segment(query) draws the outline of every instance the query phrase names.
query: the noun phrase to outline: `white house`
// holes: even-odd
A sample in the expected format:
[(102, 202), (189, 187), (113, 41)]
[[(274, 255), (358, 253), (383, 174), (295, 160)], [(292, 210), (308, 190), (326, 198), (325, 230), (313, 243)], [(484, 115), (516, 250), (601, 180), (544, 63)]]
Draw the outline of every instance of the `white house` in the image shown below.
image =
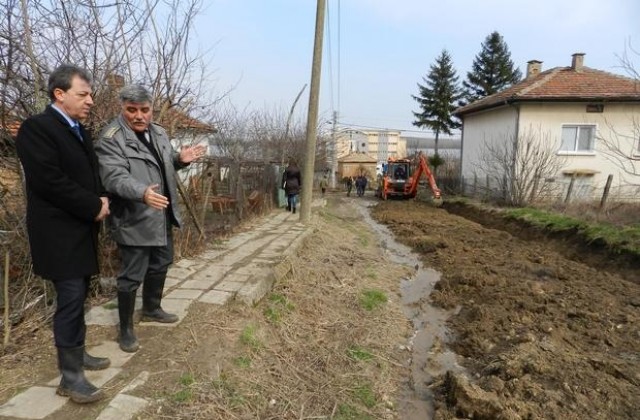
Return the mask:
[(572, 54), (571, 66), (554, 68), (542, 72), (541, 62), (536, 60), (528, 62), (526, 79), (503, 91), (476, 101), (456, 110), (455, 114), (462, 119), (462, 175), (466, 181), (473, 178), (483, 180), (486, 176), (487, 145), (522, 144), (523, 139), (535, 138), (541, 148), (550, 148), (560, 164), (555, 174), (547, 175), (540, 182), (552, 185), (559, 195), (565, 190), (573, 177), (578, 194), (586, 198), (597, 198), (602, 191), (609, 175), (613, 176), (611, 195), (621, 199), (639, 198), (640, 170), (633, 177), (628, 169), (634, 158), (640, 159), (640, 82), (636, 80), (584, 66), (584, 53)]

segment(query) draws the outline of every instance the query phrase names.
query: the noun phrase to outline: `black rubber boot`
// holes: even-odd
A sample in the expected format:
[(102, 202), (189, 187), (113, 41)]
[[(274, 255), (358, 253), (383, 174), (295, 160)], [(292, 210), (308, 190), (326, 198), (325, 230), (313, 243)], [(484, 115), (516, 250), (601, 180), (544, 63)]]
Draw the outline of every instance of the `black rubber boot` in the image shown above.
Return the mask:
[(136, 352), (139, 348), (139, 344), (134, 331), (133, 322), (133, 318), (135, 306), (136, 290), (128, 292), (118, 292), (118, 303), (119, 317), (120, 321), (118, 342), (121, 350), (130, 353)]
[(102, 399), (106, 396), (103, 391), (96, 387), (87, 380), (84, 374), (83, 361), (85, 350), (84, 346), (70, 348), (57, 347), (59, 368), (62, 375), (62, 379), (56, 391), (57, 395), (68, 396), (74, 402), (81, 404), (94, 402)]
[(110, 361), (108, 358), (96, 357), (89, 355), (85, 349), (83, 356), (83, 366), (85, 370), (102, 370), (108, 368), (110, 365)]
[(296, 212), (296, 207), (293, 207), (292, 209), (292, 213), (295, 214)]
[(166, 277), (166, 273), (155, 273), (157, 274), (147, 275), (144, 280), (143, 291), (143, 303), (142, 320), (145, 321), (165, 323), (174, 323), (179, 320), (178, 316), (174, 314), (170, 314), (164, 311), (161, 307), (161, 301)]

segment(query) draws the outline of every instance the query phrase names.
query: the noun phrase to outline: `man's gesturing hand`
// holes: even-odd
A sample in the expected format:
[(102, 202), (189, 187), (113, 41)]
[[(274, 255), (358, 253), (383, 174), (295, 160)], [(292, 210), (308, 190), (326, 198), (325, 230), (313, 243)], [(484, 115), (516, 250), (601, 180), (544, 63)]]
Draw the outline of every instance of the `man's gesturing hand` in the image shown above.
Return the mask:
[(143, 202), (152, 208), (160, 210), (165, 209), (169, 205), (169, 201), (166, 196), (163, 195), (156, 192), (159, 186), (158, 184), (151, 185), (145, 190), (143, 198)]

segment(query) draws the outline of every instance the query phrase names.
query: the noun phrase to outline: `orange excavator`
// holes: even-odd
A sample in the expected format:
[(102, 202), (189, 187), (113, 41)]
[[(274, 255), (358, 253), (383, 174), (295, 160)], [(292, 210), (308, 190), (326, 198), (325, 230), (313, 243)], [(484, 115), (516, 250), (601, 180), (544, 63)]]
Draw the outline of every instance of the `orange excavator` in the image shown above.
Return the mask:
[(377, 196), (384, 200), (391, 197), (404, 198), (415, 198), (417, 194), (419, 184), (422, 174), (426, 177), (433, 196), (434, 201), (441, 202), (441, 192), (437, 185), (433, 174), (430, 169), (424, 154), (419, 151), (414, 159), (399, 159), (389, 158), (383, 170), (376, 193)]

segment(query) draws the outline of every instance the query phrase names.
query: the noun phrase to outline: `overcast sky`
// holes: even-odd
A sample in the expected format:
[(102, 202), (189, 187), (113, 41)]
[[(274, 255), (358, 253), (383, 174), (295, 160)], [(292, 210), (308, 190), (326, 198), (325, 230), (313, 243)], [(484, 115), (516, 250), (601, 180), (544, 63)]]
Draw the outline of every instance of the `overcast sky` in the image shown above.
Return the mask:
[[(525, 74), (527, 61), (534, 59), (543, 61), (543, 69), (570, 65), (572, 53), (584, 52), (586, 66), (624, 75), (619, 58), (631, 44), (638, 52), (631, 55), (640, 68), (640, 0), (327, 0), (327, 6), (320, 102), (320, 120), (330, 120), (333, 110), (337, 111), (339, 122), (348, 125), (407, 130), (406, 135), (416, 135), (412, 112), (419, 110), (411, 95), (417, 93), (417, 86), (443, 48), (449, 50), (461, 81), (465, 78), (486, 36), (494, 30), (501, 34), (509, 47), (514, 62)], [(288, 110), (300, 89), (310, 81), (316, 6), (316, 0), (210, 0), (197, 24), (198, 41), (203, 49), (210, 49), (216, 89), (222, 91), (233, 87), (230, 98), (237, 108), (278, 109)], [(299, 115), (306, 120), (309, 86), (297, 106)]]

